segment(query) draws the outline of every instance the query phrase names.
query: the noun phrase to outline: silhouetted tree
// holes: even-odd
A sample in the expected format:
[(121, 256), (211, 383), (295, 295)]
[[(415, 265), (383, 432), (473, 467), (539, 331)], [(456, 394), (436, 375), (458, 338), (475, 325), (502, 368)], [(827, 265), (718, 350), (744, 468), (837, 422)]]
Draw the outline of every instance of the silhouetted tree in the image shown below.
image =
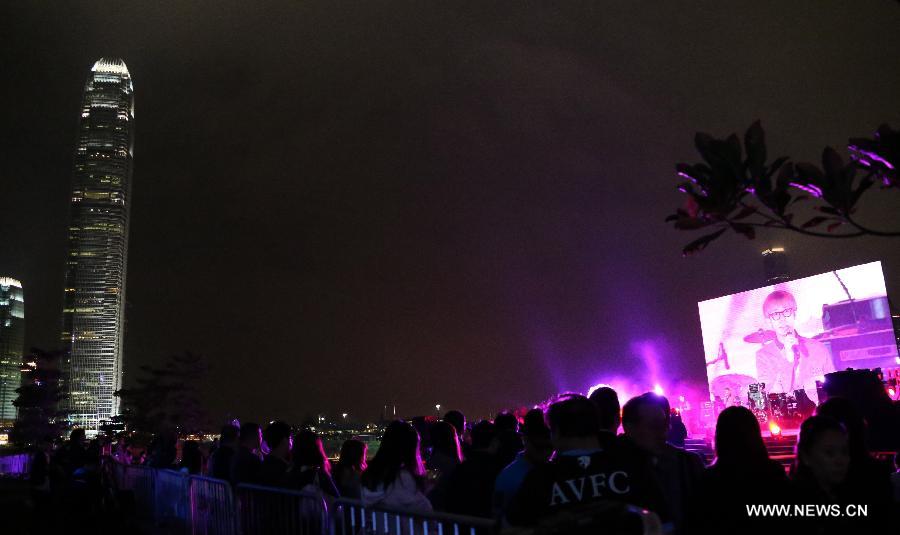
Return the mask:
[(206, 414), (200, 401), (199, 388), (209, 368), (203, 358), (187, 351), (181, 354), (171, 355), (163, 367), (141, 366), (141, 375), (133, 386), (119, 390), (114, 394), (121, 398), (123, 406), (121, 421), (125, 422), (128, 429), (137, 433), (156, 434), (163, 431), (195, 432), (204, 429), (207, 423)]
[(49, 351), (33, 348), (23, 361), (23, 382), (21, 387), (16, 390), (18, 397), (12, 402), (18, 408), (18, 416), (11, 433), (11, 442), (22, 447), (34, 444), (45, 437), (59, 437), (67, 429), (66, 413), (60, 409), (60, 403), (64, 397), (60, 385), (59, 362), (64, 355), (62, 351)]
[[(877, 183), (884, 189), (900, 189), (900, 133), (885, 125), (879, 127), (873, 138), (852, 138), (847, 145), (851, 158), (847, 164), (833, 148), (827, 146), (823, 151), (821, 168), (811, 163), (792, 163), (789, 157), (780, 157), (768, 163), (763, 129), (758, 120), (745, 132), (743, 148), (737, 135), (733, 134), (725, 139), (716, 139), (707, 134), (697, 132), (694, 143), (704, 162), (692, 164), (679, 163), (676, 167), (677, 174), (685, 180), (677, 188), (688, 196), (685, 205), (667, 218), (679, 230), (716, 229), (683, 247), (684, 255), (699, 251), (730, 229), (753, 240), (759, 227), (777, 228), (824, 238), (849, 238), (867, 235), (887, 237), (900, 237), (900, 231), (872, 228), (857, 221), (856, 206), (862, 195)], [(815, 214), (802, 223), (796, 220), (797, 209), (806, 200)], [(812, 230), (824, 225), (825, 231)]]

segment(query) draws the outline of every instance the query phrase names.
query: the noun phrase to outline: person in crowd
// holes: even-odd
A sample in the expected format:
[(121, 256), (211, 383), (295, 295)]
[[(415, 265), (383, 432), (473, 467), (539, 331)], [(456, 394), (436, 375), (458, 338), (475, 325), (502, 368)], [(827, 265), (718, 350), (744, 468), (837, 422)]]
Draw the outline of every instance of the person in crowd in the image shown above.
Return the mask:
[(519, 434), (519, 423), (514, 413), (508, 412), (502, 412), (495, 417), (494, 422), (495, 429), (498, 441), (497, 462), (501, 467), (505, 467), (513, 461), (523, 448), (522, 438)]
[(428, 479), (427, 484), (427, 495), (432, 504), (444, 504), (446, 500), (446, 494), (449, 480), (453, 472), (462, 462), (461, 448), (455, 427), (447, 421), (439, 421), (434, 424), (430, 430), (432, 447), (430, 456), (426, 462), (426, 466)]
[(597, 409), (600, 427), (600, 431), (598, 436), (602, 448), (608, 448), (612, 447), (615, 441), (621, 421), (621, 412), (619, 399), (615, 390), (609, 387), (601, 387), (594, 390), (591, 394), (589, 398), (594, 404)]
[(464, 460), (449, 476), (446, 481), (446, 487), (440, 490), (432, 503), (436, 509), (452, 513), (473, 516), (490, 517), (492, 512), (492, 498), (494, 481), (503, 467), (498, 460), (497, 454), (500, 444), (494, 424), (484, 419), (472, 427), (472, 443), (470, 451)]
[(460, 444), (460, 450), (464, 460), (471, 444), (471, 438), (467, 428), (467, 424), (465, 416), (461, 411), (455, 410), (451, 410), (444, 414), (443, 420), (453, 425), (456, 430), (458, 439)]
[(85, 429), (78, 428), (73, 430), (70, 435), (68, 440), (58, 449), (54, 457), (54, 463), (59, 466), (66, 477), (70, 477), (74, 472), (85, 465), (87, 461), (87, 451), (85, 445)]
[(175, 432), (171, 430), (164, 430), (154, 437), (149, 447), (147, 462), (148, 466), (155, 468), (162, 468), (169, 469), (175, 466), (177, 455), (177, 437)]
[(341, 496), (347, 498), (359, 499), (361, 497), (362, 475), (367, 467), (367, 444), (357, 439), (348, 439), (342, 445), (338, 462), (334, 467), (333, 474), (333, 479)]
[(680, 448), (684, 448), (686, 439), (688, 435), (687, 430), (680, 413), (679, 413), (673, 409), (670, 412), (670, 419), (667, 437), (667, 442), (673, 446)]
[(239, 437), (239, 446), (233, 462), (230, 480), (235, 485), (242, 483), (258, 483), (262, 460), (262, 429), (258, 423), (246, 422), (240, 426)]
[(440, 421), (433, 424), (430, 430), (431, 438), (431, 453), (426, 464), (427, 470), (435, 470), (442, 475), (448, 475), (458, 465), (462, 462), (462, 456), (458, 437), (456, 429), (453, 425), (445, 421)]
[(298, 489), (321, 493), (336, 498), (341, 496), (331, 476), (331, 468), (330, 463), (325, 453), (321, 438), (311, 430), (304, 430), (297, 434), (294, 444), (293, 451), (292, 486)]
[(131, 464), (132, 458), (129, 449), (130, 445), (126, 433), (120, 433), (117, 437), (115, 448), (111, 456), (118, 462), (122, 464)]
[(415, 512), (427, 512), (432, 510), (431, 504), (424, 493), (424, 479), (425, 471), (419, 448), (420, 438), (415, 429), (405, 421), (397, 420), (387, 426), (379, 448), (362, 477), (362, 501), (367, 506), (375, 505), (400, 508)]
[(263, 433), (263, 439), (269, 451), (259, 468), (258, 480), (259, 484), (274, 487), (289, 487), (288, 472), (291, 465), (291, 453), (293, 445), (293, 431), (289, 424), (282, 421), (274, 421), (269, 423)]
[(512, 499), (519, 491), (527, 475), (534, 466), (542, 465), (548, 461), (553, 451), (549, 427), (545, 424), (543, 411), (538, 407), (528, 412), (525, 416), (523, 425), (521, 429), (524, 450), (517, 455), (514, 461), (504, 468), (499, 474), (494, 482), (493, 503), (493, 517), (505, 520), (504, 516)]
[(627, 460), (601, 448), (598, 436), (600, 428), (596, 407), (588, 398), (575, 394), (565, 394), (550, 405), (546, 417), (556, 455), (549, 463), (533, 467), (509, 506), (506, 517), (510, 524), (517, 526), (531, 526), (550, 521), (559, 514), (614, 502), (630, 503), (658, 512), (664, 507), (660, 489), (645, 465), (630, 465)]
[[(729, 532), (736, 534), (765, 532), (767, 519), (759, 517), (749, 517), (746, 512), (746, 505), (764, 502), (773, 504), (788, 503), (788, 481), (783, 466), (769, 458), (756, 417), (749, 409), (730, 405), (719, 414), (715, 431), (715, 461), (704, 473), (695, 498), (690, 505), (691, 509), (689, 519), (692, 533), (704, 534), (722, 533), (722, 526), (729, 526)], [(742, 522), (733, 522), (740, 517)]]
[(450, 423), (456, 430), (458, 438), (462, 443), (466, 428), (466, 419), (463, 413), (457, 410), (451, 410), (444, 414), (443, 421)]
[(667, 399), (652, 392), (648, 392), (629, 400), (623, 408), (622, 421), (624, 435), (617, 440), (617, 449), (635, 462), (649, 462), (653, 472), (662, 487), (667, 503), (666, 511), (671, 515), (676, 534), (690, 533), (685, 525), (691, 500), (696, 491), (704, 472), (703, 460), (697, 455), (667, 443), (669, 425), (670, 407)]
[[(808, 418), (802, 423), (796, 448), (797, 453), (792, 482), (792, 493), (797, 504), (837, 504), (858, 503), (856, 497), (849, 494), (846, 484), (850, 468), (851, 458), (848, 433), (842, 424), (827, 416), (816, 415)], [(822, 517), (805, 519), (806, 529), (819, 533), (847, 533), (851, 525), (838, 519), (828, 519)]]
[(850, 461), (846, 484), (847, 493), (854, 497), (855, 503), (868, 504), (871, 510), (869, 516), (874, 519), (880, 519), (888, 515), (893, 508), (893, 490), (891, 480), (892, 465), (888, 462), (877, 460), (869, 452), (866, 442), (866, 423), (861, 413), (852, 401), (842, 397), (832, 397), (816, 408), (816, 415), (829, 417), (841, 424), (847, 432)]
[(239, 446), (239, 427), (233, 425), (229, 423), (222, 427), (218, 446), (209, 458), (207, 471), (210, 477), (226, 480), (230, 478), (232, 466)]
[(201, 473), (203, 459), (199, 442), (195, 441), (185, 441), (182, 446), (182, 458), (179, 467), (180, 470), (191, 475), (200, 475)]
[(845, 398), (832, 397), (817, 407), (816, 414), (829, 417), (841, 423), (847, 431), (851, 459), (848, 477), (848, 483), (854, 492), (866, 492), (868, 498), (883, 501), (885, 496), (890, 494), (890, 475), (893, 470), (889, 462), (884, 462), (876, 459), (870, 455), (866, 442), (866, 424), (862, 415), (853, 402)]

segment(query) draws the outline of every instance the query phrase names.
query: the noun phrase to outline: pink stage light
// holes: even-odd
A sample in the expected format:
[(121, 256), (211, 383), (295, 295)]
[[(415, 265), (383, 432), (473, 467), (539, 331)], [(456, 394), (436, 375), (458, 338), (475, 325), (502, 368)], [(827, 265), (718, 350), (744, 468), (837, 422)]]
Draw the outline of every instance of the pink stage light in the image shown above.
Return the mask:
[(656, 384), (653, 389), (654, 393), (660, 396), (664, 396), (664, 391), (662, 387), (658, 384)]
[(769, 429), (770, 432), (772, 436), (780, 436), (782, 430), (778, 424), (774, 421), (770, 421), (768, 425)]

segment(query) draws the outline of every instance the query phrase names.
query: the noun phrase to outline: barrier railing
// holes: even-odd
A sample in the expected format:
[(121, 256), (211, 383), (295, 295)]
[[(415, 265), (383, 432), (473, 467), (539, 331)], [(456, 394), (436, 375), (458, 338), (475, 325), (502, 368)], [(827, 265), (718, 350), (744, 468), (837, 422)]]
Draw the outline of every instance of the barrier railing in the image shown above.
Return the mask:
[(412, 512), (394, 508), (380, 506), (376, 507), (367, 507), (359, 500), (341, 499), (335, 501), (330, 529), (331, 535), (357, 535), (361, 533), (368, 535), (418, 535), (471, 535), (492, 533), (496, 531), (497, 523), (491, 519), (432, 512)]
[(192, 535), (237, 535), (236, 506), (231, 487), (227, 481), (207, 477), (191, 476), (189, 480)]
[(292, 534), (307, 535), (320, 535), (326, 533), (328, 525), (328, 508), (322, 495), (286, 489), (243, 484), (237, 486), (237, 496), (239, 524), (242, 535)]
[(18, 477), (20, 478), (27, 477), (30, 472), (31, 459), (31, 455), (27, 453), (20, 453), (22, 454), (8, 455), (0, 457), (0, 476), (7, 477)]
[[(480, 535), (497, 533), (497, 523), (491, 519), (432, 512), (414, 512), (382, 506), (366, 506), (360, 500), (342, 499), (332, 500), (315, 493), (245, 484), (238, 485), (234, 490), (227, 481), (135, 465), (123, 465), (110, 460), (110, 478), (118, 491), (133, 495), (135, 510), (141, 520), (165, 529), (167, 533), (181, 533), (193, 535), (288, 535)], [(626, 518), (632, 528), (621, 532), (655, 535), (661, 533), (659, 519), (654, 513), (621, 504), (599, 504), (591, 510), (555, 519), (554, 525), (516, 532), (531, 535), (563, 535), (575, 527), (583, 528), (587, 525), (610, 526), (610, 519), (617, 523)]]
[(171, 470), (156, 470), (154, 490), (155, 518), (157, 524), (173, 533), (189, 534), (191, 530), (191, 504), (189, 487), (191, 482), (187, 474)]

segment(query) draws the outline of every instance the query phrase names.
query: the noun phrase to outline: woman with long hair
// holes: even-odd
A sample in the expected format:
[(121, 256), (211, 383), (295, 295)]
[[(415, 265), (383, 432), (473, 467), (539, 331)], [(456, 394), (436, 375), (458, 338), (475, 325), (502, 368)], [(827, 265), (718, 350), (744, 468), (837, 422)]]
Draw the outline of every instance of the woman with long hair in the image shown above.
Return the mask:
[(292, 456), (293, 466), (291, 470), (291, 477), (296, 488), (303, 490), (315, 491), (317, 490), (334, 497), (341, 497), (331, 477), (331, 467), (328, 459), (324, 452), (323, 444), (320, 437), (310, 430), (303, 430), (294, 437)]
[[(690, 533), (721, 533), (722, 526), (728, 525), (732, 533), (753, 533), (761, 529), (766, 520), (747, 516), (746, 505), (759, 503), (763, 496), (766, 503), (788, 503), (788, 483), (784, 468), (778, 463), (770, 459), (763, 441), (758, 420), (749, 409), (733, 405), (723, 410), (719, 415), (715, 432), (715, 463), (705, 470), (698, 493), (693, 503), (686, 527)], [(734, 523), (734, 518), (743, 518), (747, 522)]]
[(355, 439), (347, 439), (342, 446), (339, 460), (334, 468), (333, 477), (342, 497), (359, 499), (361, 497), (362, 477), (367, 467), (367, 445), (362, 441)]
[(419, 449), (419, 434), (408, 422), (397, 420), (388, 425), (381, 442), (379, 449), (362, 476), (362, 501), (368, 506), (377, 505), (401, 508), (413, 511), (431, 511), (432, 507), (424, 493), (424, 476), (425, 472)]

